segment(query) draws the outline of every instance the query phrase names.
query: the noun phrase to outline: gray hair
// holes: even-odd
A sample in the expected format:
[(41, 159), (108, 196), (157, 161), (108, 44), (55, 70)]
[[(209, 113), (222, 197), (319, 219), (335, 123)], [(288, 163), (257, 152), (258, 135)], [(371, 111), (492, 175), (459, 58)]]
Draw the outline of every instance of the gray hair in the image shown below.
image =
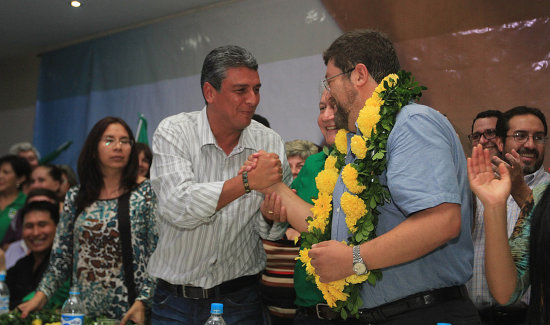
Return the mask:
[(220, 91), (222, 82), (225, 78), (227, 68), (245, 67), (254, 70), (258, 71), (258, 64), (254, 56), (247, 50), (241, 47), (233, 45), (228, 45), (216, 48), (207, 55), (202, 66), (200, 83), (202, 91), (205, 82), (207, 82), (213, 86), (217, 91)]
[(40, 160), (40, 155), (38, 151), (31, 143), (27, 142), (21, 142), (12, 145), (9, 150), (9, 153), (14, 155), (18, 155), (20, 152), (24, 152), (32, 150), (35, 154), (38, 160)]
[(289, 141), (285, 143), (285, 149), (287, 158), (294, 156), (299, 156), (305, 160), (311, 155), (317, 153), (319, 149), (315, 144), (310, 141), (304, 140), (292, 140), (294, 141)]

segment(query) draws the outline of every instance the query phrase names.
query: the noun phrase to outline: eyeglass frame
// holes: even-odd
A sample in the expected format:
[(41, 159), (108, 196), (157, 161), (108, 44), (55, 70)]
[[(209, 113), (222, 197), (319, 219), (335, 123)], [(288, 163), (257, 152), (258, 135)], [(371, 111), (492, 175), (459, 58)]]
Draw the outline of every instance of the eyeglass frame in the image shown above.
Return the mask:
[[(474, 143), (474, 141), (480, 142), (481, 136), (485, 137), (486, 140), (490, 140), (495, 138), (497, 137), (496, 133), (496, 129), (492, 128), (490, 129), (486, 129), (482, 132), (475, 132), (473, 133), (468, 135), (468, 139), (469, 139), (471, 143)], [(490, 131), (494, 132), (494, 134), (493, 136), (489, 136), (488, 137), (487, 132), (491, 132)], [(478, 135), (479, 137), (477, 140), (473, 137)]]
[[(533, 143), (539, 145), (543, 145), (548, 141), (548, 137), (542, 132), (538, 132), (532, 135), (529, 134), (529, 132), (520, 130), (519, 131), (515, 131), (512, 135), (506, 135), (506, 137), (512, 137), (516, 143), (522, 144), (525, 143), (531, 138), (533, 139)], [(518, 140), (518, 137), (520, 137), (524, 136), (526, 137), (522, 140)], [(535, 139), (535, 137), (539, 137), (539, 139)]]
[[(114, 148), (117, 144), (121, 146), (122, 147), (128, 145), (131, 147), (134, 145), (135, 141), (131, 139), (126, 137), (118, 139), (109, 137), (105, 137), (107, 138), (103, 138), (99, 141), (103, 142), (104, 146), (108, 148)], [(126, 143), (122, 141), (124, 141), (129, 141)]]
[(325, 89), (325, 90), (330, 91), (330, 86), (328, 82), (330, 80), (337, 77), (342, 75), (347, 74), (354, 71), (355, 70), (355, 66), (354, 68), (347, 70), (343, 72), (327, 78), (323, 79), (322, 82), (321, 82)]

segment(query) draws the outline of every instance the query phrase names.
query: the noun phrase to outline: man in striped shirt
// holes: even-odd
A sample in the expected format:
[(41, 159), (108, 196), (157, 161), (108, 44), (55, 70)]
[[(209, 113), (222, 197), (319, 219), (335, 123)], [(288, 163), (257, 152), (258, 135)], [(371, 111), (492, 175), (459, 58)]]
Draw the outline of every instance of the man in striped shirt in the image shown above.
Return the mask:
[[(262, 308), (257, 285), (259, 273), (264, 269), (266, 257), (260, 238), (275, 240), (282, 237), (287, 224), (268, 222), (259, 210), (264, 197), (259, 191), (281, 181), (289, 185), (291, 181), (290, 169), (286, 160), (284, 144), (280, 136), (270, 129), (251, 119), (259, 102), (260, 81), (256, 59), (245, 49), (235, 46), (224, 46), (214, 49), (205, 59), (201, 74), (201, 86), (206, 105), (202, 110), (171, 116), (162, 121), (155, 132), (153, 140), (154, 157), (151, 172), (151, 179), (159, 200), (159, 243), (149, 262), (148, 271), (159, 280), (153, 303), (153, 323), (158, 324), (204, 324), (210, 313), (210, 303), (218, 302), (224, 303), (224, 318), (227, 324), (263, 324)], [(261, 156), (254, 170), (238, 174), (240, 168), (251, 154), (258, 151), (267, 152)]]

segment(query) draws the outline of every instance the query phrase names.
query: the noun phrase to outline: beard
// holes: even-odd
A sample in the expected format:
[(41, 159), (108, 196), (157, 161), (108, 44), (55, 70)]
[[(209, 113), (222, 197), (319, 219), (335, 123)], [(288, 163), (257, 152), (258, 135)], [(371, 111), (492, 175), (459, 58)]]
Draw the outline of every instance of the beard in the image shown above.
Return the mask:
[(349, 116), (349, 112), (344, 111), (343, 109), (339, 108), (334, 114), (334, 118), (335, 126), (339, 129), (344, 129), (349, 131), (348, 122)]
[[(344, 129), (351, 132), (349, 125), (353, 125), (349, 120), (350, 111), (351, 111), (353, 103), (356, 101), (358, 95), (357, 92), (352, 89), (344, 89), (344, 95), (347, 102), (344, 103), (336, 99), (336, 96), (333, 95), (334, 101), (336, 105), (337, 109), (334, 114), (334, 118), (335, 124), (338, 129)], [(355, 121), (352, 122), (355, 123)]]
[(533, 149), (523, 148), (521, 148), (518, 152), (518, 154), (522, 155), (523, 154), (533, 154), (535, 159), (534, 164), (532, 165), (524, 165), (523, 170), (523, 174), (526, 175), (532, 174), (536, 172), (542, 165), (543, 161), (543, 157), (541, 157), (538, 151)]

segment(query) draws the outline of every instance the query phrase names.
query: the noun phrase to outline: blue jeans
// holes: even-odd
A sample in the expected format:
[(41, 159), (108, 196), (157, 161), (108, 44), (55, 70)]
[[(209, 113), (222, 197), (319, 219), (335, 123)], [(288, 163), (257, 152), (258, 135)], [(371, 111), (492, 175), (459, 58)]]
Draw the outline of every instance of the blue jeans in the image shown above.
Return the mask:
[(167, 325), (179, 324), (194, 325), (204, 325), (210, 315), (210, 309), (211, 303), (223, 303), (223, 318), (227, 325), (237, 324), (248, 325), (262, 325), (267, 315), (262, 305), (257, 285), (253, 285), (219, 298), (203, 299), (190, 299), (176, 296), (166, 290), (158, 287), (153, 298), (152, 313), (152, 325)]

